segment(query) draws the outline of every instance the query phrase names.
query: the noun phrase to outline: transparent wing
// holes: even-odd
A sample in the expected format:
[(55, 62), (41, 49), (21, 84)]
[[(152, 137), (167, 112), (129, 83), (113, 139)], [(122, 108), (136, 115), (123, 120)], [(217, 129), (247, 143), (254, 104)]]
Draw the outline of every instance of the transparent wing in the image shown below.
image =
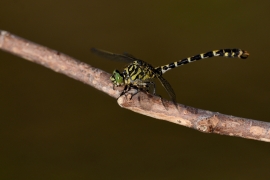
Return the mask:
[(133, 55), (126, 52), (125, 52), (122, 54), (131, 58), (136, 59), (134, 55), (133, 57)]
[(156, 77), (158, 78), (162, 85), (166, 90), (170, 97), (174, 103), (175, 105), (176, 103), (176, 96), (174, 91), (168, 81), (161, 76)]
[(117, 54), (102, 50), (94, 48), (91, 48), (91, 52), (92, 52), (97, 55), (101, 57), (116, 61), (131, 63), (132, 62), (137, 59), (133, 57), (133, 56), (126, 53), (127, 54)]

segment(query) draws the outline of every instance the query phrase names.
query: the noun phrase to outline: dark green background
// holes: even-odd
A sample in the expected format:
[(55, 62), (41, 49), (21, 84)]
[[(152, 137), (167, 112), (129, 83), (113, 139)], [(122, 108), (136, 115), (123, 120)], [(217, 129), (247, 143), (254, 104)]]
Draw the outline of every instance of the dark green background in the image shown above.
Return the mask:
[[(232, 137), (201, 133), (178, 125), (137, 114), (119, 107), (114, 99), (82, 83), (20, 58), (1, 51), (0, 56), (0, 179), (151, 179), (267, 179), (270, 175), (270, 143)], [(30, 1), (7, 0), (1, 1), (0, 22), (0, 29), (6, 30), (25, 38), (67, 54), (101, 69), (112, 72), (114, 68), (123, 69), (124, 64), (103, 60), (90, 53), (90, 48), (95, 47), (118, 53), (127, 52), (150, 63), (155, 66), (162, 65), (199, 53), (221, 48), (243, 48), (251, 54), (248, 60), (219, 58), (208, 59), (177, 68), (167, 73), (165, 77), (172, 85), (177, 95), (178, 102), (190, 106), (232, 115), (264, 121), (269, 121), (270, 93), (270, 75), (269, 44), (270, 20), (269, 1), (218, 0), (194, 1), (140, 1), (100, 1)], [(158, 85), (158, 93), (167, 99), (167, 93)]]

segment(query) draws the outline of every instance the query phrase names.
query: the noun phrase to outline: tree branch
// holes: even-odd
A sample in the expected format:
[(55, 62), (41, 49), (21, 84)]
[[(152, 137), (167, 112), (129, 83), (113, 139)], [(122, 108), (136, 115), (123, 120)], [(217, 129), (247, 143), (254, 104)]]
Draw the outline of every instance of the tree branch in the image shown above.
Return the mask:
[[(207, 133), (213, 133), (263, 141), (270, 142), (270, 123), (226, 115), (218, 113), (199, 109), (178, 104), (177, 109), (173, 103), (174, 102), (163, 100), (159, 97), (142, 92), (140, 92), (133, 96), (135, 90), (133, 88), (132, 91), (118, 98), (118, 104), (122, 107), (138, 113), (143, 114), (158, 119), (164, 120), (198, 130)], [(59, 52), (37, 44), (4, 31), (0, 31), (0, 49), (35, 63), (39, 64), (55, 71), (56, 72), (64, 74), (72, 78), (94, 87), (99, 90), (109, 95), (114, 98), (117, 98), (123, 90), (123, 87), (118, 87), (113, 91), (113, 85), (109, 79), (110, 74), (87, 64), (79, 61), (71, 57)]]

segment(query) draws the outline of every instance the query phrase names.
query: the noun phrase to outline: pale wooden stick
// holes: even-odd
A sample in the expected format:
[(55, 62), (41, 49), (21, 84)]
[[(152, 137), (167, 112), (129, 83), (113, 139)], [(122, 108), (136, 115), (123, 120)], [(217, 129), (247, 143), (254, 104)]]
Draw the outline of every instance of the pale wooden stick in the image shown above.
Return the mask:
[[(140, 92), (135, 95), (128, 93), (120, 97), (118, 100), (119, 105), (124, 108), (155, 118), (171, 122), (198, 130), (202, 132), (219, 134), (239, 137), (269, 142), (270, 140), (270, 123), (254, 120), (236, 117), (199, 109), (179, 104), (177, 109), (173, 103), (143, 92)], [(0, 49), (41, 65), (92, 86), (115, 98), (119, 96), (123, 89), (123, 87), (117, 88), (113, 90), (113, 86), (109, 78), (110, 74), (79, 61), (62, 53), (37, 44), (11, 34), (5, 31), (0, 31)]]

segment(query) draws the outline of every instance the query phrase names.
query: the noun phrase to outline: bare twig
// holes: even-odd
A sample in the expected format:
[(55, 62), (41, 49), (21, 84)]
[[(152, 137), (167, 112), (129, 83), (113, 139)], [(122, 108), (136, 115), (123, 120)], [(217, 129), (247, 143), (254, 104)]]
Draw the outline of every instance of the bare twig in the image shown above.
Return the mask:
[[(199, 109), (179, 104), (177, 108), (175, 106), (172, 102), (166, 101), (150, 94), (140, 92), (135, 95), (127, 94), (122, 96), (117, 100), (120, 106), (138, 113), (143, 114), (158, 119), (164, 120), (188, 127), (198, 130), (202, 132), (219, 134), (233, 136), (270, 142), (270, 131), (269, 133), (270, 123), (254, 120), (236, 117)], [(0, 49), (41, 65), (92, 86), (102, 91), (115, 98), (119, 96), (123, 89), (121, 87), (113, 90), (111, 81), (109, 79), (110, 74), (101, 70), (79, 61), (62, 53), (34, 43), (4, 31), (0, 31)]]

